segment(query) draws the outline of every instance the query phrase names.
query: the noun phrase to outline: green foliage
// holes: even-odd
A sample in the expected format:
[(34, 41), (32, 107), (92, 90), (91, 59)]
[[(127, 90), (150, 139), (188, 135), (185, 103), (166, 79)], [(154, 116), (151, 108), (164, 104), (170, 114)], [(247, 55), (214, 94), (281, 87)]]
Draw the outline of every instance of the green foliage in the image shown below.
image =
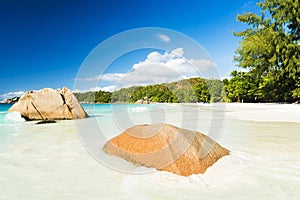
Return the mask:
[(113, 92), (112, 94), (112, 98), (111, 102), (114, 103), (126, 103), (130, 102), (131, 94), (140, 87), (138, 87), (134, 86), (136, 87), (124, 88), (123, 88), (119, 90)]
[(95, 92), (95, 103), (107, 103), (111, 102), (112, 94), (112, 93), (104, 91), (100, 91), (102, 90)]
[(88, 92), (84, 93), (74, 93), (74, 94), (78, 100), (80, 102), (91, 103), (95, 103), (95, 92)]
[(143, 87), (140, 87), (132, 93), (130, 100), (130, 102), (134, 103), (135, 102), (139, 100), (148, 100), (156, 102), (165, 103), (171, 103), (178, 102), (178, 100), (176, 96), (173, 93), (166, 85), (162, 84), (157, 84), (159, 85), (151, 85)]
[(110, 103), (111, 101), (112, 93), (99, 90), (101, 91), (94, 92), (78, 93), (74, 93), (74, 94), (78, 100), (78, 101), (88, 103)]
[(296, 98), (300, 98), (300, 78), (299, 76), (298, 81), (296, 85), (298, 87), (294, 90), (293, 91), (293, 97)]
[(206, 79), (206, 84), (208, 89), (210, 98), (210, 102), (220, 102), (222, 99), (222, 93), (224, 85), (222, 81), (215, 79), (208, 79), (207, 81)]
[(233, 71), (231, 74), (232, 78), (228, 81), (228, 80), (224, 81), (224, 90), (227, 96), (227, 102), (233, 102), (231, 101), (238, 102), (255, 102), (260, 100), (260, 95), (258, 89), (258, 79), (254, 78), (252, 74), (244, 72)]
[(252, 100), (254, 96), (262, 101), (285, 101), (289, 102), (294, 101), (299, 97), (300, 56), (300, 49), (299, 45), (300, 41), (300, 11), (299, 0), (264, 0), (257, 5), (261, 8), (261, 15), (257, 15), (253, 13), (247, 13), (237, 16), (238, 21), (248, 24), (249, 28), (243, 31), (234, 33), (234, 35), (242, 39), (236, 53), (235, 60), (239, 67), (246, 68), (249, 72), (241, 74), (232, 74), (233, 78), (226, 87), (228, 94), (228, 98), (233, 101), (238, 100), (243, 97)]
[(127, 88), (123, 88), (119, 90), (112, 93), (100, 91), (96, 92), (79, 93), (75, 94), (80, 102), (95, 103), (134, 103), (139, 100), (143, 100), (151, 102), (168, 103), (172, 103), (207, 102), (211, 101), (216, 102), (220, 101), (222, 99), (221, 95), (223, 90), (223, 85), (222, 81), (213, 79), (207, 80), (200, 78), (192, 78), (187, 80), (182, 80), (175, 82), (170, 83), (160, 84), (145, 86), (136, 86)]
[(206, 81), (202, 81), (198, 83), (193, 86), (193, 89), (197, 97), (198, 102), (209, 102), (210, 100), (210, 95), (209, 90), (205, 82)]

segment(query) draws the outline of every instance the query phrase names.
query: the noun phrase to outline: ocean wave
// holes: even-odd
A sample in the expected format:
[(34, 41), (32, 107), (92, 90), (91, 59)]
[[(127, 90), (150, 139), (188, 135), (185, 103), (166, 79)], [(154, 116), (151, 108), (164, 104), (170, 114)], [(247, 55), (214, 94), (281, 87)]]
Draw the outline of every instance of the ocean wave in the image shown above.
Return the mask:
[(5, 119), (9, 121), (25, 121), (25, 119), (21, 117), (21, 116), (20, 112), (11, 112), (7, 113), (7, 114)]

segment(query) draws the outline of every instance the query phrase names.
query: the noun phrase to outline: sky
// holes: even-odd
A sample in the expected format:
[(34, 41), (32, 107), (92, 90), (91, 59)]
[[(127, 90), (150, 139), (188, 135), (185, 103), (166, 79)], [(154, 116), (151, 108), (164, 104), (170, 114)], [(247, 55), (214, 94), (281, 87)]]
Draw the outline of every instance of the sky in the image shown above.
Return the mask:
[[(228, 77), (232, 70), (237, 69), (232, 60), (239, 43), (239, 38), (234, 37), (232, 32), (243, 30), (247, 27), (236, 21), (237, 14), (245, 12), (258, 12), (257, 1), (241, 0), (188, 0), (184, 1), (176, 0), (154, 0), (148, 1), (130, 0), (20, 0), (0, 0), (0, 99), (21, 94), (26, 91), (40, 89), (45, 87), (58, 88), (65, 86), (75, 90), (76, 81), (98, 80), (86, 88), (82, 87), (81, 90), (98, 89), (113, 90), (123, 86), (135, 85), (131, 78), (140, 77), (139, 82), (147, 84), (151, 78), (147, 77), (142, 78), (147, 71), (153, 78), (152, 82), (158, 82), (176, 80), (180, 78), (187, 78), (195, 76), (188, 68), (189, 63), (205, 63), (209, 66), (213, 62), (221, 78)], [(77, 77), (80, 69), (99, 45), (110, 38), (125, 31), (144, 27), (158, 27), (181, 33), (192, 39), (203, 47), (210, 59), (198, 58), (181, 58), (189, 55), (189, 47), (183, 48), (180, 42), (171, 49), (167, 51), (149, 48), (130, 52), (125, 55), (120, 55), (102, 75), (95, 72), (92, 77)], [(175, 36), (171, 39), (167, 30), (166, 34), (156, 33), (157, 41), (176, 44), (179, 39)], [(109, 57), (109, 51), (105, 51), (96, 57), (102, 59)], [(175, 75), (169, 79), (158, 73), (171, 74)], [(135, 40), (140, 37), (137, 36), (131, 40)], [(119, 47), (111, 48), (117, 51)], [(98, 83), (101, 76), (103, 81)], [(125, 85), (124, 80), (130, 81)]]

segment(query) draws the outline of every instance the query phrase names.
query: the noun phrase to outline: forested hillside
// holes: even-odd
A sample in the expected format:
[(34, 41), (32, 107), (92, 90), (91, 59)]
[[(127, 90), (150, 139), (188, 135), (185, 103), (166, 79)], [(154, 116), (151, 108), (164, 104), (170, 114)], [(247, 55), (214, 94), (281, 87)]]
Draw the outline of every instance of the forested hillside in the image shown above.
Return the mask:
[(134, 103), (137, 101), (142, 100), (146, 102), (159, 102), (173, 103), (204, 102), (217, 102), (222, 100), (222, 95), (226, 93), (223, 92), (223, 82), (220, 80), (212, 79), (208, 80), (200, 78), (190, 78), (192, 79), (182, 80), (175, 82), (170, 83), (160, 84), (145, 86), (136, 86), (128, 88), (123, 88), (114, 92), (106, 92), (102, 91), (82, 93), (74, 93), (80, 102), (93, 103)]

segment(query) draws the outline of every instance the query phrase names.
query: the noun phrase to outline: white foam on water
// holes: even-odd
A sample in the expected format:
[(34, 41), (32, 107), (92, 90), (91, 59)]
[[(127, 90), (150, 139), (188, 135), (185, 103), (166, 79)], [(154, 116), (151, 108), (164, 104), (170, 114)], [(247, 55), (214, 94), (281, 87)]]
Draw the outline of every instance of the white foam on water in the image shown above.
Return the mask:
[(20, 112), (13, 111), (15, 112), (11, 112), (7, 113), (5, 119), (9, 121), (15, 121), (20, 122), (25, 121), (24, 117), (23, 119)]

